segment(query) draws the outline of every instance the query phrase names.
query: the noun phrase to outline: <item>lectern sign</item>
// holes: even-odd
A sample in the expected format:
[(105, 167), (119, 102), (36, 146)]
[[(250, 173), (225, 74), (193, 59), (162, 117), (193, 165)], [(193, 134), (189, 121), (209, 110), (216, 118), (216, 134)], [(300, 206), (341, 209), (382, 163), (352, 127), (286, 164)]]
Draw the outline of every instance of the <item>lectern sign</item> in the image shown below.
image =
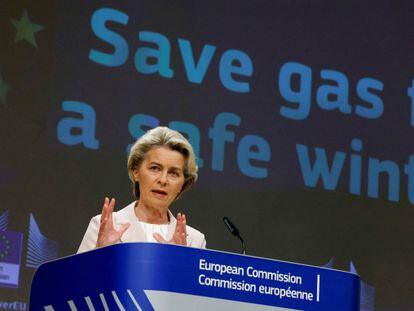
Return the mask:
[(170, 310), (323, 310), (348, 311), (359, 310), (359, 276), (350, 273), (310, 266), (221, 252), (161, 244), (145, 243), (126, 243), (104, 248), (54, 261), (41, 266), (36, 273), (32, 285), (30, 309), (35, 310)]

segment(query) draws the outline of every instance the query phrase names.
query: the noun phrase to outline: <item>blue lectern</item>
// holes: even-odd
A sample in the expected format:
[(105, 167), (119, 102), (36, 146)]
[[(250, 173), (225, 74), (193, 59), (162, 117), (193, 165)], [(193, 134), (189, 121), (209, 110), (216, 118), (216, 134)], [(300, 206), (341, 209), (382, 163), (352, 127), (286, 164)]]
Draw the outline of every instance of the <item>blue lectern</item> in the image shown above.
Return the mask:
[(67, 310), (203, 310), (275, 310), (284, 311), (304, 310), (349, 311), (359, 310), (360, 279), (356, 274), (329, 269), (224, 252), (153, 243), (123, 243), (60, 259), (42, 265), (35, 273), (31, 289), (30, 310), (62, 311)]

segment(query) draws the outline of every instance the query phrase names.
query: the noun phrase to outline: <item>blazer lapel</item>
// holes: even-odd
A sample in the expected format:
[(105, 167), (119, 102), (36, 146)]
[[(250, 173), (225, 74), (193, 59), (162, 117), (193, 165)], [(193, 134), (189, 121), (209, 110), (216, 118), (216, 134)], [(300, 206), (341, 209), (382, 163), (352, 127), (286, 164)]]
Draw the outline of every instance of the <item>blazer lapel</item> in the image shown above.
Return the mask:
[(125, 231), (120, 240), (122, 242), (147, 242), (146, 236), (135, 214), (135, 202), (132, 203), (116, 213), (114, 220), (115, 225), (118, 227), (126, 223), (130, 223), (130, 227)]
[[(117, 228), (126, 223), (130, 223), (130, 227), (125, 231), (120, 240), (122, 242), (147, 242), (146, 236), (135, 214), (135, 202), (132, 203), (116, 213), (114, 213), (114, 223)], [(168, 241), (172, 239), (176, 227), (177, 221), (173, 214), (168, 210), (169, 219), (170, 221), (167, 229), (166, 240)], [(191, 245), (191, 239), (187, 233), (187, 245)]]

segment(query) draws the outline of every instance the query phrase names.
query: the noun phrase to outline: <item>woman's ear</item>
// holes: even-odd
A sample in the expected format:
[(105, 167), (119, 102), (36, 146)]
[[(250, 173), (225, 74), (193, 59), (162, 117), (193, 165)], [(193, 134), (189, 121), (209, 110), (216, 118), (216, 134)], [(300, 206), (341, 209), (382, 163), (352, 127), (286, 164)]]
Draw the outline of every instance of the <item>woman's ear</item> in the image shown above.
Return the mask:
[(138, 182), (139, 182), (139, 171), (138, 169), (134, 169), (132, 173), (135, 181)]

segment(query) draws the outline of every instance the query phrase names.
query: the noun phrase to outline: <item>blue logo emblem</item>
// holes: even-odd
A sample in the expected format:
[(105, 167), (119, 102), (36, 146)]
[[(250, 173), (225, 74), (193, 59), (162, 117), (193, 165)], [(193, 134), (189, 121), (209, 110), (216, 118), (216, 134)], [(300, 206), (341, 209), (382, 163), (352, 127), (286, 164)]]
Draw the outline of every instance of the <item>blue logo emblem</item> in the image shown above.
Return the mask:
[(5, 287), (13, 287), (17, 288), (19, 283), (19, 276), (21, 261), (22, 246), (23, 234), (18, 232), (2, 231), (0, 234), (0, 286)]
[[(23, 233), (20, 232), (8, 231), (8, 226), (9, 210), (0, 215), (0, 287), (5, 287), (18, 288), (19, 284), (19, 279), (22, 259), (23, 241)], [(57, 258), (58, 254), (58, 243), (43, 236), (35, 220), (34, 216), (30, 213), (29, 234), (26, 258), (26, 267), (31, 268), (36, 268), (43, 263)]]

